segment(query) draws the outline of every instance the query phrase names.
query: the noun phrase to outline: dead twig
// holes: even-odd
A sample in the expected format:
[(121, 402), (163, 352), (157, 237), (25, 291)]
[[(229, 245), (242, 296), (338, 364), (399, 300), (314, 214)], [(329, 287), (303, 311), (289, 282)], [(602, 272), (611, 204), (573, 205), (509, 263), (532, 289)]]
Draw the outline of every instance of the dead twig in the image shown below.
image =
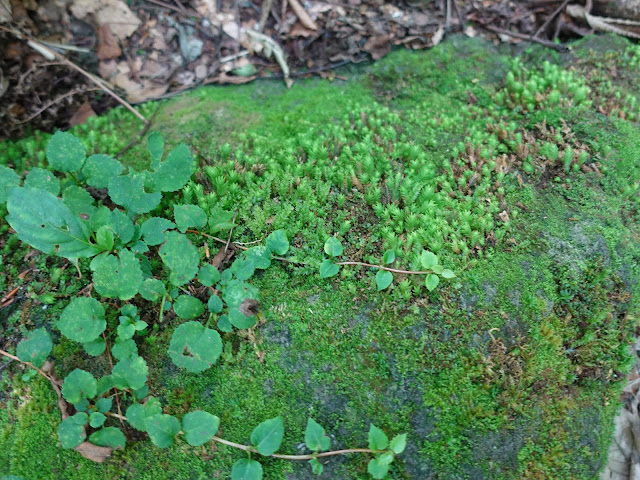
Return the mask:
[(152, 123), (154, 118), (160, 107), (160, 105), (158, 105), (149, 119), (146, 121), (144, 126), (132, 140), (122, 149), (115, 155), (115, 159), (119, 157), (125, 153), (139, 142), (144, 136), (149, 129)]
[(261, 15), (258, 26), (258, 31), (261, 32), (263, 31), (267, 21), (273, 4), (273, 0), (263, 0), (261, 8)]
[(553, 42), (543, 39), (537, 38), (503, 29), (484, 24), (483, 27), (495, 33), (504, 34), (516, 38), (540, 44), (549, 48), (551, 48), (564, 53), (568, 52), (569, 50), (565, 45), (561, 44), (557, 44)]
[(77, 94), (89, 92), (94, 91), (101, 91), (101, 88), (89, 88), (91, 89), (78, 90), (74, 90), (63, 95), (49, 102), (44, 106), (26, 119), (16, 123), (17, 124), (23, 124), (28, 122), (32, 120), (49, 108), (55, 104), (66, 98)]
[(532, 38), (537, 38), (543, 32), (544, 32), (549, 25), (562, 10), (566, 7), (570, 0), (564, 0), (562, 4), (547, 18), (543, 24), (535, 33)]

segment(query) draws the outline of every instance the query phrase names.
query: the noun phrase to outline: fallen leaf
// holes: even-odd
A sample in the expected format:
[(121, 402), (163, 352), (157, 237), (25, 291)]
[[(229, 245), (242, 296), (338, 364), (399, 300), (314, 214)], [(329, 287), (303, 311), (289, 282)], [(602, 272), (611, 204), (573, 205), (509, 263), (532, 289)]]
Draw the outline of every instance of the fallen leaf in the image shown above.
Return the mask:
[(96, 53), (99, 60), (105, 60), (118, 58), (122, 53), (121, 49), (115, 36), (112, 32), (110, 27), (106, 24), (99, 26), (97, 32), (97, 41), (98, 43)]
[(79, 452), (83, 457), (95, 462), (101, 463), (111, 457), (112, 451), (111, 447), (106, 447), (98, 446), (92, 443), (86, 441), (75, 447), (75, 450)]
[(84, 124), (89, 117), (96, 116), (96, 114), (91, 105), (88, 101), (85, 101), (72, 116), (69, 121), (70, 126), (74, 126)]
[(120, 0), (74, 0), (70, 8), (73, 15), (77, 18), (82, 19), (86, 19), (89, 15), (93, 15), (97, 24), (102, 25), (106, 24), (110, 26), (113, 33), (122, 40), (133, 34), (138, 28), (141, 23), (140, 19), (130, 10), (126, 3)]
[(391, 39), (389, 35), (384, 34), (382, 35), (375, 35), (369, 38), (365, 44), (363, 48), (365, 51), (369, 52), (374, 60), (378, 60), (388, 54), (391, 49)]

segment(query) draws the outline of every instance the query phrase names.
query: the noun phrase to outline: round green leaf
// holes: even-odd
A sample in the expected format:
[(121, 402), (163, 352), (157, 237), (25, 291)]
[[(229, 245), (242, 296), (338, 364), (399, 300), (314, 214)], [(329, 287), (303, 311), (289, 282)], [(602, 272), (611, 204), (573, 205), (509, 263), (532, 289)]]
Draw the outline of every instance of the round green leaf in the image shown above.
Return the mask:
[(308, 418), (305, 434), (305, 443), (308, 449), (315, 452), (328, 450), (331, 442), (329, 437), (325, 436), (325, 429), (314, 420), (312, 418)]
[(434, 266), (438, 264), (438, 257), (433, 253), (429, 251), (423, 250), (421, 254), (421, 261), (423, 268), (428, 269), (432, 269)]
[(390, 286), (393, 281), (393, 276), (391, 272), (379, 269), (376, 275), (376, 282), (378, 291), (384, 290)]
[(247, 260), (252, 262), (255, 268), (264, 269), (268, 268), (271, 264), (271, 252), (269, 248), (265, 246), (255, 246), (246, 251), (245, 255)]
[(93, 356), (97, 356), (103, 353), (106, 349), (106, 345), (102, 337), (98, 336), (93, 340), (82, 344), (84, 349), (89, 355)]
[(89, 437), (89, 441), (99, 446), (110, 447), (114, 449), (120, 448), (121, 449), (125, 447), (126, 441), (124, 434), (119, 428), (113, 427), (105, 427), (95, 432)]
[(394, 248), (389, 250), (385, 251), (383, 257), (383, 262), (386, 264), (390, 264), (394, 262), (396, 258), (395, 252)]
[(193, 446), (199, 446), (204, 444), (207, 442), (217, 433), (220, 421), (218, 417), (203, 411), (197, 410), (184, 415), (182, 422), (182, 429), (185, 434), (186, 441)]
[(81, 415), (87, 416), (83, 413), (79, 413), (69, 417), (62, 421), (58, 428), (58, 436), (63, 448), (68, 449), (74, 448), (82, 443), (86, 439), (86, 435), (84, 427), (84, 423), (79, 425), (74, 417)]
[(142, 284), (143, 276), (139, 260), (134, 253), (127, 249), (122, 249), (119, 254), (119, 258), (110, 254), (103, 254), (94, 258), (90, 265), (93, 275), (94, 288), (101, 295), (110, 298), (118, 298), (122, 300), (128, 300), (134, 297), (138, 292), (139, 286)]
[(235, 462), (232, 468), (231, 475), (231, 480), (262, 480), (263, 476), (263, 468), (259, 462), (247, 458), (243, 458)]
[(207, 222), (207, 217), (204, 211), (197, 205), (174, 205), (174, 219), (179, 231), (185, 233), (188, 228), (193, 227), (199, 228), (205, 226)]
[(37, 167), (33, 167), (25, 178), (24, 186), (32, 188), (42, 189), (56, 196), (60, 193), (60, 181), (55, 177), (53, 173), (48, 170)]
[(166, 289), (162, 281), (154, 278), (150, 278), (145, 280), (139, 287), (139, 293), (144, 299), (155, 303), (156, 302), (161, 299), (166, 292)]
[(88, 157), (82, 168), (82, 173), (85, 175), (87, 184), (93, 187), (100, 188), (107, 188), (110, 179), (118, 176), (123, 172), (125, 167), (117, 160), (108, 155), (102, 154), (95, 154)]
[(180, 423), (177, 418), (166, 414), (157, 414), (146, 417), (144, 420), (145, 429), (148, 433), (153, 443), (157, 446), (162, 448), (166, 448), (172, 445), (175, 437), (180, 431)]
[(247, 258), (243, 259), (238, 257), (231, 265), (231, 270), (238, 280), (248, 280), (254, 273), (256, 268), (252, 258)]
[(86, 157), (85, 148), (79, 139), (68, 133), (60, 131), (57, 131), (48, 142), (46, 150), (46, 157), (52, 169), (62, 172), (73, 172), (80, 169)]
[(242, 313), (239, 309), (235, 308), (230, 308), (228, 318), (232, 325), (239, 329), (245, 329), (253, 327), (256, 323), (256, 319), (255, 315), (247, 316)]
[(31, 363), (37, 367), (41, 367), (44, 362), (51, 351), (53, 346), (50, 335), (44, 327), (29, 332), (25, 338), (17, 345), (17, 355), (20, 360)]
[(428, 274), (426, 278), (425, 283), (426, 286), (429, 291), (432, 291), (438, 286), (439, 282), (439, 278), (437, 275), (433, 274)]
[(99, 336), (106, 329), (105, 312), (100, 302), (95, 299), (87, 297), (78, 297), (73, 299), (69, 305), (63, 311), (57, 325), (64, 336), (74, 341), (82, 343), (90, 342)]
[(337, 238), (333, 237), (329, 237), (326, 241), (324, 245), (324, 250), (327, 255), (334, 257), (341, 255), (343, 252), (343, 247), (341, 243)]
[(194, 373), (198, 373), (203, 371), (208, 368), (216, 362), (222, 352), (222, 341), (220, 335), (214, 330), (205, 327), (198, 322), (190, 321), (179, 326), (173, 333), (168, 351), (171, 358), (176, 365)]
[(369, 448), (373, 450), (384, 450), (388, 447), (389, 443), (388, 437), (382, 430), (375, 426), (371, 423), (370, 428), (368, 435)]
[(218, 329), (223, 332), (232, 332), (233, 330), (233, 325), (231, 324), (227, 315), (221, 315), (218, 320), (217, 325)]
[(265, 421), (258, 425), (252, 432), (250, 439), (252, 443), (256, 448), (260, 454), (268, 456), (276, 452), (279, 448), (282, 442), (284, 434), (284, 424), (282, 416), (279, 416)]
[(132, 404), (126, 411), (127, 420), (133, 428), (142, 431), (147, 431), (144, 422), (145, 418), (155, 415), (158, 415), (162, 413), (162, 409), (159, 400), (153, 397), (149, 397), (144, 405), (137, 403)]
[(314, 458), (309, 461), (312, 469), (312, 473), (316, 475), (321, 475), (323, 472), (323, 466), (318, 459)]
[(115, 386), (122, 389), (125, 388), (129, 388), (136, 390), (143, 387), (147, 380), (148, 374), (149, 373), (147, 364), (143, 358), (139, 356), (132, 356), (119, 361), (114, 367), (112, 375), (113, 377)]
[(194, 297), (189, 295), (180, 295), (173, 304), (173, 309), (178, 316), (184, 319), (194, 319), (202, 315), (204, 311), (204, 306), (201, 301)]
[(95, 397), (97, 392), (97, 382), (91, 373), (85, 371), (80, 369), (75, 369), (64, 379), (61, 391), (63, 398), (70, 403), (75, 404), (79, 402), (83, 399), (89, 399)]
[(114, 209), (111, 216), (110, 225), (115, 234), (118, 236), (122, 244), (126, 244), (133, 238), (135, 231), (134, 225), (128, 215), (127, 215), (122, 211), (118, 209)]
[(273, 232), (267, 237), (266, 242), (266, 247), (273, 252), (279, 255), (284, 255), (289, 249), (289, 242), (285, 231), (281, 229)]
[(206, 263), (200, 267), (197, 276), (198, 280), (205, 286), (212, 286), (220, 280), (221, 276), (219, 270), (214, 266), (210, 264)]
[[(91, 414), (89, 418), (89, 422), (90, 426), (94, 428), (98, 428), (102, 426), (106, 420), (106, 416), (102, 413), (98, 412), (95, 412)], [(89, 440), (93, 441), (92, 439)]]
[(223, 299), (229, 308), (239, 308), (243, 301), (249, 299), (260, 300), (260, 292), (255, 286), (240, 280), (230, 280), (223, 291)]
[(110, 411), (112, 407), (112, 399), (110, 398), (100, 398), (96, 403), (96, 407), (100, 413), (105, 413)]
[(35, 248), (49, 254), (55, 254), (65, 258), (90, 257), (99, 253), (99, 249), (90, 242), (89, 234), (79, 217), (61, 200), (47, 191), (32, 188), (12, 187), (8, 192), (7, 209), (9, 213), (6, 219), (22, 241)]
[(321, 265), (319, 271), (321, 278), (329, 278), (335, 276), (339, 271), (339, 266), (332, 262), (331, 260), (325, 259)]
[(20, 185), (20, 176), (13, 170), (3, 165), (0, 165), (0, 203), (4, 203), (7, 201), (8, 191), (10, 187), (16, 187)]
[(212, 295), (209, 299), (207, 304), (209, 311), (213, 312), (214, 313), (218, 313), (222, 311), (223, 305), (222, 300), (216, 295)]
[(163, 262), (171, 271), (170, 280), (173, 285), (179, 286), (189, 282), (193, 279), (198, 271), (199, 261), (199, 254), (197, 249), (189, 240), (186, 236), (177, 232), (166, 232), (166, 241), (159, 250), (160, 256)]

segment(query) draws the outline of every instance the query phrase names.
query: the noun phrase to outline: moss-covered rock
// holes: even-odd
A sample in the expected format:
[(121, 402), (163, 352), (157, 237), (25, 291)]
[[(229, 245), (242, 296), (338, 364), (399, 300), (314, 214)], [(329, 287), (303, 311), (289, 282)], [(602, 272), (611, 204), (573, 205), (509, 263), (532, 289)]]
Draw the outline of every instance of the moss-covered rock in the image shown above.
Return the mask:
[[(233, 240), (250, 243), (282, 227), (291, 239), (293, 258), (305, 264), (283, 263), (270, 268), (253, 282), (261, 289), (263, 321), (248, 335), (225, 333), (221, 362), (197, 376), (177, 369), (165, 354), (170, 336), (181, 320), (169, 318), (138, 346), (150, 365), (150, 388), (169, 414), (180, 415), (197, 408), (219, 415), (223, 438), (246, 444), (254, 425), (282, 414), (286, 427), (282, 453), (299, 453), (308, 415), (325, 427), (335, 448), (365, 446), (370, 422), (392, 434), (407, 432), (409, 444), (390, 470), (390, 479), (463, 478), (594, 478), (604, 463), (620, 390), (630, 361), (629, 346), (637, 331), (640, 247), (640, 132), (636, 99), (640, 52), (625, 40), (589, 39), (564, 56), (537, 47), (523, 51), (515, 61), (510, 50), (458, 36), (427, 52), (396, 52), (376, 64), (344, 71), (348, 81), (301, 80), (290, 90), (269, 79), (249, 86), (199, 89), (174, 100), (142, 107), (148, 116), (158, 107), (153, 128), (163, 133), (169, 144), (187, 141), (200, 167), (195, 179), (170, 201), (238, 212)], [(226, 478), (239, 453), (226, 445), (191, 447), (181, 443), (163, 451), (131, 433), (127, 447), (103, 464), (95, 464), (57, 446), (58, 414), (50, 387), (38, 379), (22, 381), (18, 369), (5, 369), (5, 410), (0, 413), (0, 471), (36, 479), (163, 479)], [(40, 272), (23, 303), (14, 303), (12, 314), (0, 313), (2, 337), (17, 339), (25, 330), (54, 321), (61, 305), (41, 310), (48, 291), (63, 305), (84, 286), (60, 262), (36, 255)], [(428, 292), (423, 275), (396, 274), (391, 288), (378, 293), (372, 268), (345, 266), (334, 279), (321, 279), (316, 268), (322, 262), (324, 241), (333, 234), (346, 246), (341, 259), (380, 265), (384, 251), (394, 249), (399, 270), (421, 270), (421, 251), (428, 249), (458, 275)], [(115, 153), (129, 142), (136, 120), (117, 109), (74, 130), (90, 153)], [(31, 166), (44, 166), (45, 133), (0, 145), (0, 161), (24, 174)], [(5, 228), (1, 244), (3, 291), (27, 281), (16, 266), (27, 252)], [(327, 458), (322, 478), (367, 479), (366, 456)], [(298, 480), (314, 478), (308, 465), (267, 458), (263, 463), (267, 480)], [(84, 352), (62, 340), (53, 352), (61, 374), (80, 366), (105, 371), (106, 360), (87, 366)], [(149, 161), (142, 143), (120, 158), (130, 168), (144, 169)], [(172, 218), (173, 204), (164, 201), (154, 213)], [(141, 312), (141, 318), (151, 325), (156, 312)], [(608, 83), (602, 80), (614, 67), (618, 74)], [(53, 283), (46, 272), (62, 268)]]

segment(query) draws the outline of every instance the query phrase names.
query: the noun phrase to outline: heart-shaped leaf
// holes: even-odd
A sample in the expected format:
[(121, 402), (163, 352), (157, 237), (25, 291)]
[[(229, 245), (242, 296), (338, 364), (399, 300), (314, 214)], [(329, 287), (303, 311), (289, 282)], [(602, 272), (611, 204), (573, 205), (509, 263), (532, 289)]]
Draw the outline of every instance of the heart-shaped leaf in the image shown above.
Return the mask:
[(265, 421), (258, 425), (252, 432), (250, 439), (252, 443), (256, 448), (260, 454), (267, 456), (271, 455), (278, 450), (282, 442), (284, 434), (284, 424), (282, 416), (279, 416)]
[(151, 217), (142, 224), (141, 229), (141, 233), (146, 244), (150, 246), (159, 245), (165, 241), (165, 232), (176, 227), (174, 223), (166, 219), (158, 217)]
[(160, 162), (157, 169), (155, 169), (152, 177), (153, 181), (153, 192), (172, 192), (181, 189), (189, 180), (194, 171), (194, 162), (188, 147), (183, 143), (172, 150), (167, 156), (164, 161)]
[(314, 420), (312, 418), (308, 418), (305, 434), (305, 443), (308, 449), (315, 452), (328, 450), (331, 442), (329, 437), (325, 436), (325, 429)]
[(261, 464), (254, 460), (244, 458), (235, 462), (232, 468), (231, 475), (231, 480), (262, 480), (263, 476), (263, 469)]
[(220, 280), (221, 275), (218, 269), (214, 266), (210, 264), (206, 263), (200, 267), (197, 276), (198, 280), (205, 286), (212, 286)]
[(319, 271), (321, 278), (329, 278), (335, 276), (339, 271), (339, 266), (332, 262), (331, 260), (325, 259), (321, 265)]
[(190, 321), (179, 326), (174, 332), (171, 339), (168, 352), (173, 362), (178, 366), (186, 369), (191, 372), (196, 373), (202, 372), (216, 362), (222, 352), (222, 341), (220, 335), (214, 330), (205, 327), (198, 322)]
[(328, 256), (336, 257), (343, 254), (343, 247), (341, 243), (337, 238), (333, 237), (329, 237), (326, 241), (324, 245), (324, 250)]
[(180, 423), (177, 418), (166, 414), (156, 414), (145, 418), (144, 421), (145, 429), (149, 435), (153, 443), (157, 446), (162, 448), (166, 448), (172, 445), (175, 437), (180, 431)]
[(373, 450), (384, 450), (388, 447), (389, 443), (388, 437), (382, 430), (371, 423), (369, 432), (368, 437), (369, 448)]
[(407, 434), (401, 434), (394, 436), (389, 445), (390, 449), (396, 454), (400, 454), (405, 450), (407, 441)]
[(46, 191), (56, 196), (60, 193), (60, 181), (55, 177), (53, 173), (48, 170), (37, 167), (33, 167), (29, 172), (25, 178), (24, 185), (26, 187), (41, 189)]
[(112, 375), (115, 386), (122, 389), (129, 388), (136, 390), (143, 387), (147, 380), (149, 371), (145, 360), (139, 356), (132, 356), (121, 360), (114, 366)]
[(189, 295), (180, 295), (173, 304), (173, 309), (178, 316), (184, 319), (194, 319), (200, 316), (204, 313), (204, 306), (201, 301), (194, 297)]
[(132, 173), (127, 174), (129, 175), (116, 177), (109, 180), (108, 185), (109, 196), (113, 202), (125, 208), (127, 212), (138, 214), (146, 213), (151, 211), (160, 203), (161, 195), (159, 192), (151, 193), (147, 193), (144, 188), (145, 180), (143, 175)]
[(434, 266), (438, 264), (438, 257), (433, 253), (429, 251), (423, 250), (421, 254), (421, 261), (423, 268), (428, 269), (432, 269)]
[(193, 446), (199, 446), (204, 444), (207, 442), (217, 433), (220, 422), (218, 417), (203, 411), (197, 410), (184, 415), (182, 422), (182, 429), (185, 434), (185, 438), (188, 443)]
[(439, 278), (437, 275), (433, 274), (428, 274), (426, 278), (425, 283), (426, 286), (429, 291), (432, 291), (438, 286), (439, 282)]
[(95, 412), (91, 414), (89, 418), (89, 422), (90, 426), (94, 428), (98, 428), (102, 426), (106, 420), (106, 416), (102, 413), (99, 412)]
[(384, 290), (390, 286), (393, 281), (393, 276), (391, 272), (379, 269), (376, 275), (376, 282), (378, 291)]
[(63, 448), (68, 449), (74, 448), (82, 443), (86, 439), (86, 435), (83, 421), (82, 425), (78, 423), (79, 416), (87, 417), (86, 413), (77, 413), (76, 415), (68, 417), (62, 421), (58, 428), (58, 436)]
[(144, 405), (137, 403), (132, 404), (126, 411), (127, 421), (136, 429), (142, 431), (147, 431), (144, 422), (145, 418), (155, 415), (158, 415), (162, 413), (162, 409), (159, 400), (154, 397), (149, 397)]
[(266, 247), (273, 252), (278, 255), (284, 255), (289, 249), (289, 242), (285, 231), (281, 229), (273, 232), (267, 237), (266, 242)]
[(150, 278), (145, 280), (140, 286), (139, 291), (140, 294), (144, 299), (155, 303), (162, 298), (162, 296), (166, 294), (166, 289), (162, 281), (154, 278)]

